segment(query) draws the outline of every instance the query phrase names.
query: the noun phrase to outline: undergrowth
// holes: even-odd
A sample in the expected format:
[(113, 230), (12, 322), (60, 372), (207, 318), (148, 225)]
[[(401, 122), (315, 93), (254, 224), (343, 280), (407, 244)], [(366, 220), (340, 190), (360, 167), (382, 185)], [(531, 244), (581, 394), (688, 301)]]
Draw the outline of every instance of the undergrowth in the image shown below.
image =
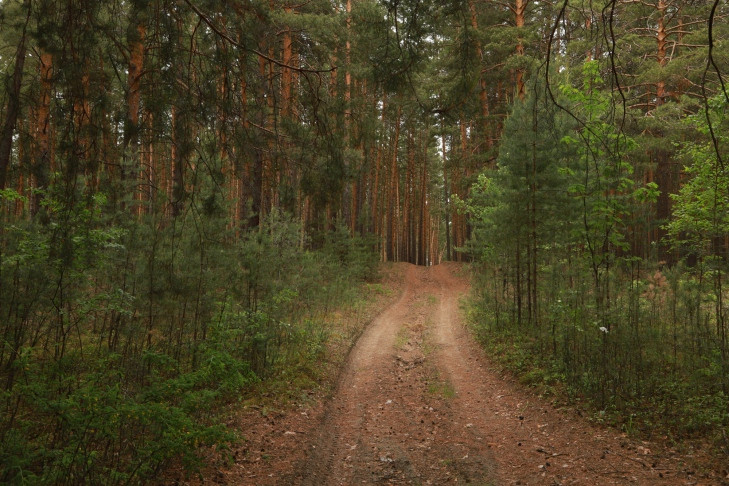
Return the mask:
[[(502, 321), (499, 325), (482, 301), (471, 298), (466, 305), (470, 324), (477, 339), (499, 366), (516, 377), (524, 385), (535, 388), (536, 392), (559, 404), (575, 406), (587, 412), (594, 421), (617, 427), (630, 435), (643, 438), (661, 437), (680, 447), (687, 439), (707, 440), (716, 453), (723, 456), (729, 452), (729, 399), (717, 385), (718, 368), (708, 359), (703, 367), (687, 369), (688, 363), (669, 365), (671, 354), (660, 349), (667, 340), (662, 338), (655, 342), (643, 342), (643, 348), (639, 352), (624, 335), (621, 339), (614, 326), (612, 339), (622, 340), (609, 345), (609, 354), (601, 352), (606, 345), (604, 333), (598, 331), (592, 339), (585, 336), (586, 332), (571, 333), (579, 325), (563, 321), (557, 326), (539, 330)], [(645, 361), (639, 364), (636, 352), (640, 353)], [(553, 340), (553, 331), (559, 337)], [(578, 338), (580, 349), (574, 342)], [(550, 315), (545, 321), (556, 318)]]
[(326, 317), (356, 295), (358, 289), (377, 278), (377, 259), (368, 240), (351, 238), (345, 228), (325, 233), (318, 248), (311, 248), (299, 222), (276, 212), (257, 228), (235, 237), (224, 218), (191, 210), (170, 223), (149, 219), (136, 220), (107, 216), (105, 200), (100, 196), (72, 207), (56, 206), (47, 198), (49, 223), (16, 221), (3, 227), (0, 237), (0, 481), (7, 484), (132, 484), (148, 482), (173, 461), (193, 473), (201, 466), (200, 448), (213, 445), (223, 452), (239, 435), (222, 424), (221, 415), (225, 408), (263, 391), (284, 397), (313, 385), (332, 333)]

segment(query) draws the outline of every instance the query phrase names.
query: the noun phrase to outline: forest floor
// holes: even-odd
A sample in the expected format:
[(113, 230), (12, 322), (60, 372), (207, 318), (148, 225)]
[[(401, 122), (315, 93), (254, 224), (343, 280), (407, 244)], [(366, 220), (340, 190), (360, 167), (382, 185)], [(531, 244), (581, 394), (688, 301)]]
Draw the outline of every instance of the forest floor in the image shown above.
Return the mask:
[(614, 429), (592, 423), (572, 408), (559, 408), (493, 366), (466, 330), (458, 302), (469, 290), (459, 264), (443, 264), (429, 268), (396, 263), (391, 269), (390, 285), (400, 285), (403, 292), (368, 325), (348, 355), (329, 396), (313, 396), (299, 405), (278, 411), (251, 409), (234, 419), (246, 439), (233, 450), (233, 464), (216, 464), (203, 473), (205, 483), (258, 485), (448, 484), (459, 483), (482, 485), (608, 485), (617, 484), (662, 485), (698, 485), (729, 484), (723, 472), (698, 452), (677, 451), (664, 444), (635, 440)]

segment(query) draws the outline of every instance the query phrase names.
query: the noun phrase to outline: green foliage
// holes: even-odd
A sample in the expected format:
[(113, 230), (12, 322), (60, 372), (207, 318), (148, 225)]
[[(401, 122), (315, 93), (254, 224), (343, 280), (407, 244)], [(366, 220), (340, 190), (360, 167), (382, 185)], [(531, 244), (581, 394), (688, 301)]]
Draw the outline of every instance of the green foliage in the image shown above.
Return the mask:
[[(350, 239), (344, 229), (333, 233), (322, 251), (307, 250), (307, 239), (299, 222), (279, 212), (272, 213), (255, 231), (246, 231), (236, 240), (226, 226), (225, 212), (208, 211), (205, 201), (210, 197), (202, 180), (188, 210), (168, 225), (151, 216), (139, 221), (109, 212), (108, 200), (100, 194), (70, 205), (49, 193), (44, 202), (48, 212), (48, 225), (18, 220), (0, 231), (0, 308), (2, 312), (0, 363), (2, 415), (0, 419), (0, 480), (7, 483), (58, 484), (102, 483), (123, 484), (149, 481), (174, 460), (193, 472), (200, 466), (199, 447), (216, 444), (222, 449), (239, 436), (219, 423), (223, 405), (250, 396), (260, 384), (309, 374), (323, 354), (330, 336), (320, 316), (349, 297), (357, 282), (375, 276), (376, 258), (372, 256), (370, 241)], [(4, 191), (3, 199), (18, 199), (12, 191)], [(300, 381), (300, 386), (316, 386), (312, 381)]]
[[(60, 366), (48, 370), (35, 362), (28, 362), (22, 373), (22, 383), (12, 389), (12, 399), (19, 414), (10, 430), (5, 429), (8, 435), (0, 452), (4, 464), (3, 479), (11, 483), (57, 484), (102, 483), (119, 483), (153, 477), (170, 458), (178, 457), (191, 468), (200, 464), (196, 454), (199, 446), (226, 443), (234, 438), (234, 433), (214, 423), (212, 415), (201, 412), (213, 405), (220, 389), (234, 385), (239, 391), (244, 387), (228, 374), (235, 371), (229, 357), (225, 367), (220, 357), (210, 356), (207, 364), (193, 373), (183, 374), (170, 379), (153, 378), (147, 388), (137, 392), (127, 389), (129, 383), (119, 356), (110, 355), (95, 362), (82, 361), (78, 356), (70, 357)], [(158, 371), (150, 359), (149, 366), (155, 375)], [(62, 386), (50, 386), (49, 379)]]
[[(576, 206), (565, 190), (569, 180), (572, 151), (570, 146), (560, 142), (569, 127), (568, 118), (557, 112), (555, 107), (545, 103), (545, 99), (534, 95), (524, 103), (517, 103), (511, 115), (505, 123), (504, 134), (497, 161), (498, 170), (482, 172), (471, 189), (471, 194), (465, 209), (473, 218), (475, 229), (474, 244), (479, 245), (474, 251), (480, 253), (498, 250), (503, 258), (507, 258), (507, 254), (514, 251), (514, 245), (524, 241), (531, 233), (536, 232), (538, 238), (546, 243), (561, 238), (558, 226), (562, 224), (562, 216)], [(504, 240), (505, 234), (509, 236), (507, 245)]]
[[(474, 229), (470, 249), (477, 258), (472, 319), (480, 340), (526, 383), (579, 402), (598, 412), (598, 418), (621, 424), (628, 432), (650, 434), (659, 427), (676, 440), (689, 436), (709, 437), (723, 448), (729, 423), (727, 412), (727, 351), (724, 237), (729, 231), (725, 220), (729, 187), (710, 140), (685, 144), (684, 155), (689, 162), (686, 173), (693, 176), (675, 198), (674, 219), (667, 227), (677, 247), (700, 259), (695, 267), (647, 262), (631, 254), (631, 231), (635, 231), (636, 215), (658, 199), (658, 187), (651, 183), (638, 185), (627, 155), (635, 152), (635, 143), (623, 133), (609, 112), (612, 103), (593, 61), (582, 68), (575, 85), (563, 85), (559, 101), (580, 123), (560, 123), (560, 116), (530, 99), (515, 109), (506, 123), (496, 171), (480, 174), (467, 201), (456, 201), (473, 217)], [(715, 127), (724, 127), (721, 108), (712, 114)], [(707, 133), (705, 118), (694, 117), (698, 132)], [(722, 149), (727, 141), (722, 133), (718, 140)], [(719, 99), (713, 109), (724, 106)]]
[(582, 83), (579, 89), (569, 85), (563, 85), (561, 92), (585, 121), (574, 136), (565, 136), (563, 141), (576, 149), (579, 166), (572, 174), (574, 178), (567, 191), (579, 201), (582, 208), (580, 235), (575, 237), (588, 247), (595, 278), (599, 280), (601, 268), (609, 268), (615, 249), (625, 250), (629, 248), (625, 236), (626, 217), (631, 213), (636, 201), (654, 200), (657, 196), (655, 185), (636, 188), (633, 176), (633, 167), (624, 156), (635, 148), (635, 142), (614, 126), (609, 116), (612, 98), (601, 89), (604, 83), (599, 72), (599, 66), (596, 60), (584, 63), (581, 74)]
[[(720, 95), (710, 101), (710, 116), (717, 139), (717, 146), (710, 140), (685, 143), (682, 153), (684, 159), (688, 161), (685, 171), (689, 179), (683, 186), (678, 194), (672, 195), (675, 205), (672, 219), (667, 226), (668, 232), (676, 246), (704, 256), (712, 253), (714, 240), (729, 233), (729, 170), (725, 161), (721, 165), (717, 157), (717, 150), (726, 157), (726, 149), (729, 145), (729, 138), (726, 134), (729, 126), (729, 119), (726, 114), (727, 101), (724, 96)], [(687, 122), (697, 129), (705, 137), (709, 135), (709, 129), (705, 113), (701, 113), (688, 118)]]

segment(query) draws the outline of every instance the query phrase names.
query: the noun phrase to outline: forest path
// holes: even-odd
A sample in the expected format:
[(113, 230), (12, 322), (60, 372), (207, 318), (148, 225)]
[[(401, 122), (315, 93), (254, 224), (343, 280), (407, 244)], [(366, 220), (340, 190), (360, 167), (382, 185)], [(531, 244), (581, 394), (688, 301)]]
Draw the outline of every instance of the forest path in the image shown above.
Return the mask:
[(466, 278), (459, 275), (466, 268), (450, 263), (426, 268), (398, 263), (397, 270), (405, 273), (403, 294), (366, 328), (349, 355), (333, 397), (312, 410), (268, 419), (267, 429), (249, 443), (245, 460), (236, 460), (237, 474), (223, 473), (217, 482), (229, 484), (317, 485), (394, 484), (561, 485), (576, 484), (591, 485), (634, 484), (656, 485), (723, 484), (696, 475), (677, 454), (649, 443), (631, 440), (613, 429), (593, 425), (573, 411), (555, 409), (553, 405), (513, 380), (496, 372), (464, 326), (458, 301), (469, 289)]
[(458, 300), (469, 290), (466, 279), (458, 275), (462, 268), (454, 263), (430, 267), (406, 266), (405, 288), (401, 297), (369, 326), (352, 351), (335, 394), (311, 443), (307, 445), (308, 455), (286, 482), (304, 485), (396, 484), (438, 484), (461, 483), (498, 485), (513, 484), (699, 484), (676, 459), (655, 455), (650, 444), (631, 441), (612, 430), (594, 427), (573, 413), (556, 410), (551, 404), (494, 372), (464, 327)]
[(383, 312), (365, 331), (352, 351), (335, 395), (326, 412), (317, 438), (309, 447), (309, 455), (291, 482), (304, 485), (395, 484), (443, 484), (457, 481), (489, 484), (493, 463), (491, 452), (480, 444), (475, 432), (466, 428), (455, 405), (455, 390), (442, 374), (442, 362), (452, 362), (444, 351), (455, 344), (447, 332), (440, 331), (457, 312), (457, 300), (466, 288), (463, 282), (450, 276), (455, 266), (426, 268), (409, 265), (405, 267), (405, 288), (399, 300)]

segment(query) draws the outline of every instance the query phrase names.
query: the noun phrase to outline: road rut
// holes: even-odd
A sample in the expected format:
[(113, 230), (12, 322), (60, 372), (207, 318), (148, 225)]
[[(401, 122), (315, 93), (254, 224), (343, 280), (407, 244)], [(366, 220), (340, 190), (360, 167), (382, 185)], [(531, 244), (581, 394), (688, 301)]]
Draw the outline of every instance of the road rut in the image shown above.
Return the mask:
[(612, 428), (597, 426), (570, 409), (560, 409), (493, 367), (465, 327), (459, 302), (469, 289), (464, 266), (451, 263), (426, 268), (398, 263), (393, 269), (404, 274), (402, 295), (368, 325), (349, 354), (332, 397), (310, 409), (266, 417), (266, 422), (253, 424), (258, 437), (252, 436), (231, 469), (218, 471), (219, 482), (228, 484), (315, 485), (397, 484), (560, 485), (695, 485), (726, 484), (725, 480), (706, 472), (698, 474), (690, 457), (656, 444), (633, 440)]

